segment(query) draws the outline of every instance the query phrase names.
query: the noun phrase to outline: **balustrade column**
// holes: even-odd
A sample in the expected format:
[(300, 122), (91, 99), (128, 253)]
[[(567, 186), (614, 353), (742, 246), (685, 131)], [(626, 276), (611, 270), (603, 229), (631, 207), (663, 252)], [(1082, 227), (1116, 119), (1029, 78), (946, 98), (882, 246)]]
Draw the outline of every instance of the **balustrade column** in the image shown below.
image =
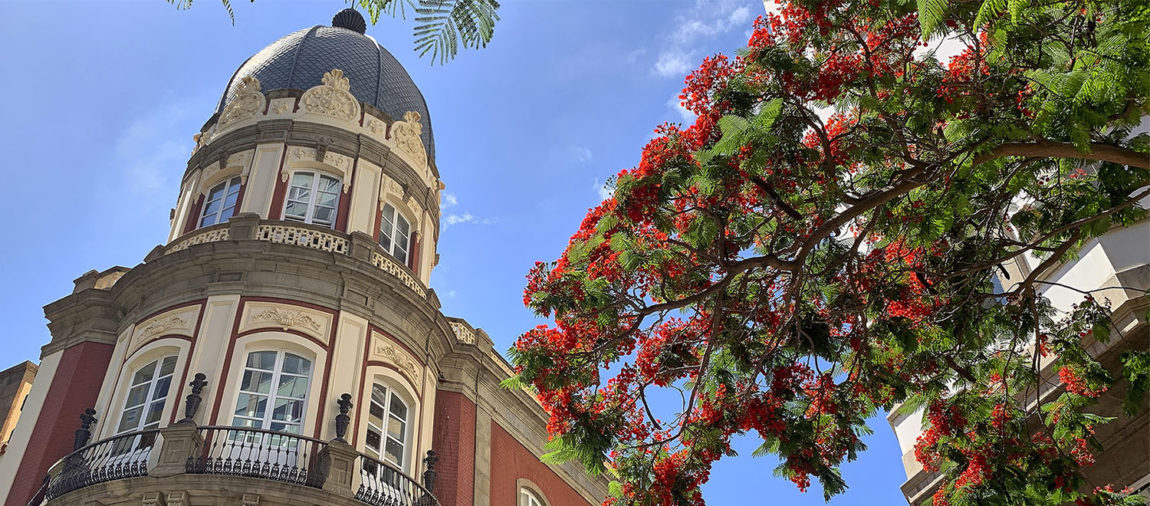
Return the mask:
[(353, 486), (355, 477), (358, 473), (356, 466), (358, 455), (354, 447), (346, 442), (345, 437), (349, 421), (348, 413), (353, 406), (350, 394), (344, 393), (337, 402), (339, 413), (336, 418), (336, 438), (330, 441), (317, 455), (323, 475), (323, 490), (346, 496), (352, 496), (355, 491)]

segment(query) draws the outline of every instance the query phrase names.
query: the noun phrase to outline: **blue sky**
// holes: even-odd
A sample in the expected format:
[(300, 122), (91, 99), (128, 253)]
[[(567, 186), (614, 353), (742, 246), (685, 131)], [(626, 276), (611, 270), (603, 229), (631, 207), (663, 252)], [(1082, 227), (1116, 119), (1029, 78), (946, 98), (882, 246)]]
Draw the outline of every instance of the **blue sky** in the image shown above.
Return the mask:
[[(538, 323), (520, 302), (525, 274), (534, 261), (556, 259), (588, 208), (600, 201), (602, 182), (621, 169), (633, 166), (656, 124), (685, 119), (676, 99), (684, 75), (707, 54), (733, 51), (745, 43), (753, 18), (764, 11), (760, 0), (640, 1), (504, 1), (493, 44), (483, 51), (467, 51), (447, 66), (431, 66), (411, 52), (411, 24), (385, 18), (367, 32), (395, 54), (422, 89), (430, 107), (440, 173), (447, 186), (439, 264), (431, 279), (447, 314), (466, 318), (489, 333), (500, 350), (508, 348), (520, 332)], [(14, 187), (1, 201), (0, 277), (9, 285), (0, 294), (0, 313), (6, 322), (0, 368), (36, 358), (49, 337), (41, 307), (71, 292), (72, 280), (91, 269), (137, 265), (154, 246), (163, 242), (193, 135), (209, 117), (231, 73), (249, 56), (286, 33), (317, 24), (328, 24), (342, 1), (233, 0), (237, 21), (233, 27), (217, 0), (198, 0), (190, 11), (177, 11), (162, 0), (103, 2), (0, 1), (0, 48), (0, 96), (4, 102), (0, 122), (0, 175)], [(737, 443), (741, 456), (720, 461), (704, 491), (709, 504), (824, 504), (819, 490), (801, 494), (790, 483), (772, 476), (773, 459), (751, 459), (754, 440)], [(906, 504), (897, 488), (904, 480), (897, 443), (884, 418), (870, 423), (876, 434), (865, 439), (872, 449), (843, 470), (851, 490), (831, 504)]]

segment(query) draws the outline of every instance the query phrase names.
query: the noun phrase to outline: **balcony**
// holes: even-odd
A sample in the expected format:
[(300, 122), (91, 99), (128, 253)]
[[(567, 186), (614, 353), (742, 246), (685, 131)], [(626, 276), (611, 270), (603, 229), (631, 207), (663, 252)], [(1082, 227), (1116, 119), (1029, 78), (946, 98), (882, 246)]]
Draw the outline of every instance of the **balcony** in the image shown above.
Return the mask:
[(199, 229), (179, 237), (150, 255), (146, 260), (183, 251), (193, 246), (214, 242), (252, 240), (291, 245), (359, 258), (395, 278), (420, 298), (427, 298), (427, 288), (411, 269), (397, 261), (369, 236), (359, 232), (348, 234), (326, 227), (291, 221), (261, 220), (257, 214), (242, 213), (232, 217), (228, 222)]
[[(173, 504), (171, 489), (195, 490), (198, 497), (220, 503), (258, 502), (261, 494), (275, 495), (269, 503), (393, 506), (440, 506), (432, 492), (435, 478), (435, 451), (428, 451), (422, 483), (392, 465), (360, 453), (343, 440), (349, 423), (350, 395), (339, 400), (340, 413), (336, 418), (337, 438), (325, 441), (300, 435), (247, 427), (199, 426), (191, 421), (199, 404), (199, 392), (195, 388), (188, 397), (185, 420), (164, 428), (129, 432), (88, 444), (95, 413), (91, 408), (81, 417), (83, 424), (77, 432), (74, 451), (53, 464), (30, 505), (113, 504), (128, 502), (151, 504)], [(245, 492), (240, 499), (226, 494), (237, 490)], [(176, 502), (187, 504), (187, 496), (179, 496)]]

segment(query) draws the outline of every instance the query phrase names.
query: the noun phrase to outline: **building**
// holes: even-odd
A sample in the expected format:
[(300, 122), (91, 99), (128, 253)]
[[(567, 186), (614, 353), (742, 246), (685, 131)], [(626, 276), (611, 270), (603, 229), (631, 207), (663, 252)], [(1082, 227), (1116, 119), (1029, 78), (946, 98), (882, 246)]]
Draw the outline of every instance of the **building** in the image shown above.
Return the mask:
[(396, 59), (367, 35), (363, 17), (350, 8), (337, 14), (331, 26), (317, 26), (291, 33), (247, 59), (228, 81), (221, 101), (199, 134), (185, 171), (166, 243), (153, 249), (139, 266), (87, 272), (76, 280), (73, 293), (44, 307), (51, 335), (7, 453), (0, 457), (0, 493), (4, 505), (134, 504), (513, 505), (571, 505), (600, 503), (607, 491), (605, 479), (590, 477), (576, 464), (542, 464), (546, 417), (531, 392), (499, 387), (513, 372), (486, 334), (461, 319), (446, 317), (428, 280), (437, 262), (441, 183), (428, 109), (420, 92)]
[[(1091, 291), (1096, 299), (1109, 301), (1111, 306), (1114, 338), (1106, 345), (1092, 339), (1084, 344), (1116, 378), (1121, 378), (1120, 352), (1130, 349), (1150, 350), (1150, 291), (1150, 244), (1150, 219), (1125, 228), (1117, 228), (1087, 243), (1077, 254), (1077, 260), (1067, 261), (1040, 278), (1039, 292), (1050, 300), (1054, 307), (1067, 313), (1084, 297), (1078, 290)], [(1118, 489), (1128, 487), (1150, 498), (1150, 399), (1146, 399), (1140, 412), (1133, 417), (1122, 414), (1121, 406), (1128, 383), (1122, 380), (1101, 396), (1091, 411), (1117, 419), (1099, 427), (1095, 436), (1104, 449), (1096, 455), (1096, 463), (1083, 470), (1089, 483), (1112, 484)], [(930, 504), (932, 495), (941, 483), (942, 477), (925, 471), (915, 458), (914, 447), (918, 437), (923, 431), (921, 410), (907, 414), (894, 410), (887, 417), (898, 439), (907, 478), (901, 490), (911, 505)], [(1025, 254), (1011, 265), (1003, 265), (1010, 277), (997, 281), (1007, 289), (1012, 288), (1009, 279), (1024, 279), (1043, 261)], [(1040, 374), (1047, 379), (1042, 402), (1048, 402), (1062, 392), (1050, 357), (1042, 362)], [(1140, 203), (1145, 208), (1150, 207), (1149, 197)]]
[(36, 365), (28, 361), (22, 363), (0, 372), (0, 423), (0, 455), (6, 452), (9, 440), (24, 408), (24, 404), (38, 369)]

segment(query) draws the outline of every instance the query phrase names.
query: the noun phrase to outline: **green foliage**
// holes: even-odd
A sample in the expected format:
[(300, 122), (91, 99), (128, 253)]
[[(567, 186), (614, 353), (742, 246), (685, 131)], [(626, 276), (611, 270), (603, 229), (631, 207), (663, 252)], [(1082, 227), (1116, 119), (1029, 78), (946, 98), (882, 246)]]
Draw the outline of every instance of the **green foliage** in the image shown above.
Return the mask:
[[(498, 14), (499, 4), (497, 0), (346, 0), (365, 10), (372, 24), (376, 24), (382, 15), (406, 19), (408, 10), (413, 11), (415, 24), (413, 31), (415, 50), (422, 57), (429, 57), (430, 62), (443, 64), (453, 59), (461, 48), (483, 49), (492, 39), (496, 22), (500, 19)], [(190, 8), (195, 0), (165, 0), (181, 10)], [(235, 25), (235, 16), (230, 0), (220, 0), (228, 15), (231, 23)]]

